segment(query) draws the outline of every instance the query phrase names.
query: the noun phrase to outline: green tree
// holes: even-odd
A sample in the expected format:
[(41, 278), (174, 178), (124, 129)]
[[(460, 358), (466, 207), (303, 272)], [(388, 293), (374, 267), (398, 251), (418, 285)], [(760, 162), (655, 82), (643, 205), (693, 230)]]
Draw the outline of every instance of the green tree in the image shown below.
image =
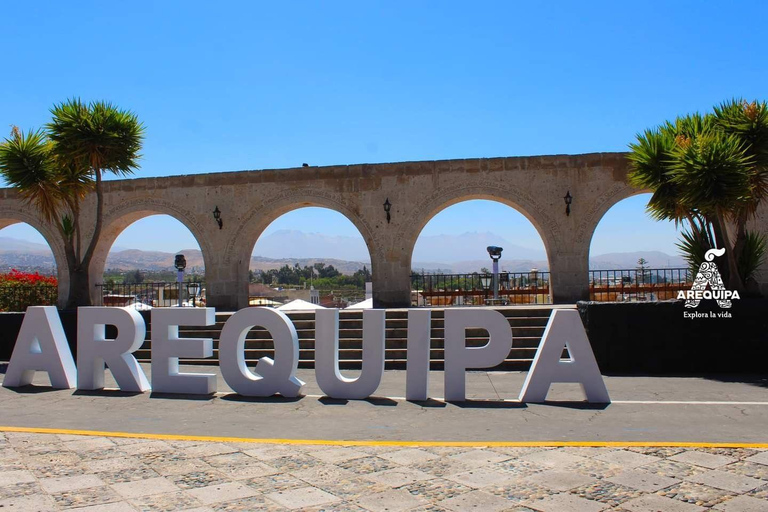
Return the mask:
[[(729, 288), (743, 292), (763, 256), (755, 251), (765, 250), (765, 240), (762, 235), (747, 232), (746, 226), (759, 204), (768, 194), (768, 108), (765, 103), (732, 100), (714, 108), (713, 113), (684, 116), (638, 135), (635, 143), (631, 144), (629, 157), (632, 169), (629, 177), (631, 185), (652, 190), (653, 194), (648, 206), (649, 213), (658, 220), (671, 220), (684, 225), (683, 239), (679, 245), (692, 265), (696, 266), (706, 250), (712, 247), (726, 248), (726, 263), (721, 269)], [(736, 238), (732, 240), (728, 229), (729, 223), (735, 226)]]
[[(0, 173), (10, 185), (16, 188), (20, 196), (38, 209), (42, 217), (55, 226), (63, 240), (70, 279), (70, 289), (66, 304), (68, 308), (91, 304), (89, 272), (95, 249), (101, 235), (103, 220), (103, 173), (108, 172), (119, 175), (130, 175), (138, 165), (139, 153), (144, 135), (144, 127), (133, 113), (119, 109), (107, 102), (93, 102), (87, 105), (76, 98), (54, 106), (51, 110), (52, 120), (44, 129), (24, 134), (14, 127), (10, 137), (0, 144)], [(96, 196), (95, 219), (92, 236), (86, 240), (85, 232), (90, 231), (90, 226), (84, 228), (80, 225), (82, 201), (93, 190)]]

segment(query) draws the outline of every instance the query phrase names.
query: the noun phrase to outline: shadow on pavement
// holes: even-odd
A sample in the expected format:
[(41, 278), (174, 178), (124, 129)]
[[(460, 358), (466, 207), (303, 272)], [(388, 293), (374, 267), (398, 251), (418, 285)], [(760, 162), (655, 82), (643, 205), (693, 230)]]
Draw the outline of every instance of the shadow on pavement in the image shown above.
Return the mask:
[(477, 400), (476, 400), (469, 399), (461, 402), (447, 402), (460, 408), (492, 409), (519, 409), (528, 407), (525, 403), (508, 401)]
[(221, 400), (237, 402), (256, 403), (290, 403), (297, 402), (305, 398), (304, 396), (290, 397), (277, 396), (265, 397), (257, 397), (245, 396), (234, 393), (220, 396)]
[(103, 389), (101, 390), (76, 390), (71, 394), (81, 396), (91, 396), (114, 397), (133, 397), (145, 394), (142, 392), (134, 392), (111, 389)]
[(205, 395), (187, 394), (177, 394), (157, 392), (151, 392), (149, 396), (153, 399), (187, 400), (205, 401), (209, 401), (215, 399), (216, 397), (215, 393)]

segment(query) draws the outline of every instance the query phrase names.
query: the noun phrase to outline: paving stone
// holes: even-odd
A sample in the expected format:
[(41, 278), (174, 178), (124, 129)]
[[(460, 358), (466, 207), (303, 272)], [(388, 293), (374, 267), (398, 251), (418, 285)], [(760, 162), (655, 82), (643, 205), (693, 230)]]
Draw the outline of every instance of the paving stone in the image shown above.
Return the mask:
[(104, 450), (113, 448), (115, 445), (112, 441), (107, 438), (99, 437), (92, 437), (84, 439), (82, 437), (79, 439), (74, 441), (64, 442), (63, 446), (67, 449), (77, 452), (85, 452), (95, 450)]
[(680, 480), (640, 470), (627, 470), (615, 476), (608, 478), (608, 481), (645, 492), (653, 492), (673, 486), (680, 483)]
[(716, 470), (712, 470), (705, 473), (691, 476), (686, 478), (686, 480), (710, 486), (716, 488), (737, 493), (743, 493), (761, 487), (765, 483), (761, 480), (752, 478), (723, 471)]
[(232, 482), (216, 485), (192, 489), (185, 491), (205, 505), (245, 498), (256, 495), (257, 491), (250, 487), (241, 483)]
[(233, 480), (241, 480), (259, 477), (278, 473), (278, 470), (266, 464), (256, 461), (247, 464), (217, 467), (216, 469), (227, 477)]
[(659, 461), (658, 457), (656, 457), (637, 453), (625, 450), (617, 450), (613, 451), (610, 451), (594, 456), (594, 459), (618, 465), (627, 468), (633, 468)]
[(92, 487), (98, 487), (106, 485), (97, 475), (78, 475), (58, 478), (48, 478), (39, 480), (41, 486), (47, 493), (52, 493), (82, 489)]
[(367, 478), (383, 485), (395, 488), (403, 486), (414, 482), (432, 479), (435, 476), (409, 467), (403, 467), (377, 472), (367, 475)]
[(768, 450), (762, 451), (745, 459), (746, 461), (766, 465), (768, 465)]
[(471, 466), (449, 458), (440, 458), (427, 461), (409, 466), (420, 471), (433, 475), (436, 477), (443, 477), (449, 475), (468, 471), (474, 468)]
[(707, 507), (711, 507), (720, 503), (734, 496), (731, 492), (701, 484), (686, 481), (670, 488), (659, 491), (655, 494), (661, 495), (681, 501)]
[(648, 455), (652, 455), (658, 457), (666, 458), (686, 451), (685, 448), (677, 447), (668, 447), (646, 446), (635, 446), (631, 447), (627, 447), (626, 450)]
[(538, 500), (526, 504), (526, 506), (535, 510), (543, 512), (599, 512), (608, 508), (605, 504), (585, 499), (569, 494), (558, 494)]
[(44, 495), (35, 495), (31, 496), (22, 496), (6, 498), (0, 498), (0, 506), (3, 510), (16, 511), (52, 512), (56, 512), (60, 510), (50, 496)]
[(184, 453), (191, 457), (204, 457), (238, 452), (238, 449), (225, 443), (205, 443), (197, 445), (183, 448)]
[[(96, 505), (78, 508), (73, 512), (136, 512), (135, 508), (126, 502), (117, 502), (113, 503), (104, 503)], [(185, 512), (191, 512), (190, 510)]]
[(765, 512), (768, 508), (768, 502), (755, 498), (747, 496), (738, 496), (719, 504), (714, 507), (713, 510), (725, 512)]
[(128, 455), (135, 455), (159, 452), (170, 452), (174, 451), (174, 447), (163, 441), (151, 441), (151, 442), (123, 445), (118, 449)]
[(460, 512), (472, 510), (494, 512), (508, 509), (510, 505), (508, 501), (500, 497), (480, 490), (477, 490), (451, 498), (437, 502), (437, 505), (446, 509), (456, 512)]
[(129, 501), (137, 509), (142, 512), (172, 512), (178, 510), (184, 510), (202, 505), (197, 499), (182, 491), (177, 492), (151, 495), (136, 498)]
[(199, 459), (190, 459), (193, 460), (198, 460), (212, 467), (228, 467), (258, 463), (253, 458), (239, 451), (235, 452), (203, 457)]
[(383, 453), (379, 455), (380, 457), (401, 465), (409, 465), (416, 464), (440, 458), (439, 456), (422, 449), (413, 448), (400, 450), (387, 453)]
[(252, 447), (242, 452), (259, 460), (266, 461), (283, 457), (290, 456), (296, 453), (297, 450), (293, 447), (274, 444), (269, 444), (265, 445), (252, 445)]
[(286, 474), (276, 474), (250, 479), (242, 482), (259, 492), (264, 494), (268, 494), (272, 492), (298, 488), (306, 486), (305, 482), (293, 476)]
[(502, 486), (492, 486), (484, 488), (484, 491), (501, 497), (509, 501), (514, 504), (528, 503), (532, 501), (544, 498), (553, 494), (552, 490), (525, 480), (513, 479), (512, 481)]
[(594, 480), (593, 478), (579, 473), (554, 470), (543, 471), (525, 478), (525, 482), (529, 482), (557, 491), (567, 491), (577, 487), (586, 485)]
[(35, 478), (31, 472), (24, 470), (16, 470), (14, 471), (8, 471), (0, 472), (0, 487), (18, 484), (18, 483), (22, 483), (35, 482)]
[(740, 461), (721, 467), (720, 470), (728, 472), (759, 479), (766, 481), (768, 481), (768, 465), (765, 465), (745, 460), (740, 460)]
[(302, 488), (275, 492), (266, 496), (280, 505), (292, 510), (308, 507), (329, 504), (341, 501), (338, 497), (314, 487), (306, 487)]
[(138, 458), (123, 456), (122, 457), (97, 460), (85, 460), (82, 465), (90, 471), (98, 473), (98, 472), (117, 471), (131, 468), (140, 467), (144, 465)]
[(160, 475), (152, 469), (145, 466), (139, 466), (141, 467), (128, 468), (120, 470), (114, 471), (99, 472), (97, 474), (104, 482), (109, 484), (143, 480), (152, 478), (156, 478)]
[(397, 468), (399, 466), (395, 463), (377, 456), (368, 456), (370, 457), (359, 458), (345, 461), (337, 464), (340, 467), (361, 474), (368, 474), (380, 471)]
[(112, 488), (119, 494), (127, 498), (134, 498), (152, 495), (153, 494), (161, 494), (179, 491), (179, 488), (170, 481), (164, 477), (159, 477), (135, 482), (129, 482), (112, 484)]
[(337, 463), (347, 461), (353, 459), (366, 457), (368, 454), (355, 449), (355, 447), (342, 447), (336, 448), (315, 451), (311, 453), (312, 456), (324, 462), (331, 463)]
[(703, 452), (703, 451), (690, 450), (676, 455), (669, 458), (671, 460), (703, 467), (710, 469), (715, 469), (738, 460), (738, 459), (731, 457)]
[(681, 462), (666, 459), (642, 467), (642, 470), (655, 474), (672, 478), (683, 478), (708, 471), (704, 468)]
[[(239, 499), (222, 503), (213, 504), (208, 507), (203, 507), (206, 512), (250, 512), (254, 511), (265, 512), (286, 512), (288, 509), (261, 495), (257, 495), (246, 498)], [(184, 511), (191, 512), (193, 511)]]
[(414, 482), (403, 487), (413, 495), (418, 496), (435, 501), (456, 496), (472, 491), (471, 487), (445, 479), (433, 479)]
[(706, 508), (653, 494), (631, 500), (621, 505), (622, 510), (630, 512), (703, 512), (707, 510)]
[(528, 476), (544, 471), (548, 468), (525, 460), (517, 459), (512, 459), (488, 466), (508, 474), (509, 474), (511, 478), (516, 478)]
[(522, 456), (521, 459), (527, 461), (532, 462), (541, 466), (552, 468), (557, 467), (562, 468), (572, 464), (584, 461), (585, 457), (574, 455), (562, 451), (550, 450), (544, 451), (536, 452)]
[(25, 482), (2, 487), (0, 487), (0, 499), (12, 498), (16, 497), (38, 495), (45, 494), (37, 481)]
[(482, 488), (490, 486), (499, 486), (504, 484), (510, 480), (509, 475), (497, 470), (491, 469), (486, 467), (482, 467), (470, 471), (444, 477), (447, 479), (458, 482), (465, 485), (476, 488)]
[(229, 479), (225, 478), (222, 474), (214, 470), (210, 470), (208, 471), (200, 471), (167, 477), (171, 481), (180, 489), (190, 489), (204, 487), (221, 484), (228, 483)]
[(201, 459), (195, 459), (185, 459), (166, 461), (154, 462), (149, 465), (150, 468), (162, 476), (171, 476), (178, 475), (200, 471), (204, 471), (213, 470), (213, 467)]
[(57, 505), (64, 508), (70, 508), (101, 505), (112, 502), (121, 501), (122, 497), (109, 487), (103, 486), (53, 493), (51, 495)]
[(449, 456), (448, 458), (458, 461), (463, 464), (471, 466), (485, 465), (485, 464), (501, 462), (510, 458), (509, 456), (488, 450), (478, 449)]
[(409, 510), (425, 503), (424, 499), (418, 496), (413, 495), (403, 488), (398, 490), (390, 490), (365, 496), (357, 500), (357, 504), (367, 510), (374, 512), (396, 512)]
[(598, 480), (587, 485), (571, 489), (570, 493), (580, 497), (614, 506), (618, 505), (635, 498), (640, 497), (643, 493), (634, 489), (605, 480)]

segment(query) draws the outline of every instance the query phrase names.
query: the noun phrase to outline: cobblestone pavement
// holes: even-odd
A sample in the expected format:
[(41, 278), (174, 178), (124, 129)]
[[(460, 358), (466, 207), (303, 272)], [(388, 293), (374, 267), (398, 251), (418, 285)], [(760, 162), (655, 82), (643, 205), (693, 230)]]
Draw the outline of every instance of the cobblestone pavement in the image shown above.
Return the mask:
[(345, 446), (173, 441), (130, 438), (0, 432), (0, 511), (34, 511), (67, 510), (110, 512), (134, 511), (249, 511), (253, 510), (360, 511), (515, 511), (519, 512), (676, 511), (716, 510), (725, 512), (768, 511), (768, 450), (739, 448), (604, 447), (457, 447)]

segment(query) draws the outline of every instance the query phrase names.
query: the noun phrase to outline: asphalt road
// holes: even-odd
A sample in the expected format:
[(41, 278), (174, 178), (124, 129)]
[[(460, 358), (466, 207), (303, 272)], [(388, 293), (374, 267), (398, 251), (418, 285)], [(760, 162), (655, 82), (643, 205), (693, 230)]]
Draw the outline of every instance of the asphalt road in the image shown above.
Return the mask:
[[(405, 371), (386, 371), (375, 397), (357, 402), (323, 398), (311, 370), (299, 370), (299, 377), (307, 383), (300, 399), (269, 398), (255, 399), (235, 396), (220, 377), (218, 394), (204, 397), (161, 395), (155, 393), (131, 394), (118, 391), (83, 392), (50, 389), (46, 374), (38, 372), (33, 386), (17, 389), (0, 388), (0, 426), (31, 427), (119, 432), (274, 439), (516, 442), (530, 441), (768, 443), (768, 376), (748, 377), (604, 377), (613, 403), (604, 407), (585, 404), (578, 385), (553, 385), (546, 404), (522, 404), (515, 402), (526, 374), (518, 372), (467, 372), (467, 403), (447, 403), (435, 398), (423, 403), (405, 401)], [(430, 396), (442, 397), (442, 372), (430, 373)], [(183, 371), (218, 373), (218, 367), (188, 366)], [(108, 373), (107, 386), (115, 386)], [(343, 372), (351, 378), (356, 372)]]

